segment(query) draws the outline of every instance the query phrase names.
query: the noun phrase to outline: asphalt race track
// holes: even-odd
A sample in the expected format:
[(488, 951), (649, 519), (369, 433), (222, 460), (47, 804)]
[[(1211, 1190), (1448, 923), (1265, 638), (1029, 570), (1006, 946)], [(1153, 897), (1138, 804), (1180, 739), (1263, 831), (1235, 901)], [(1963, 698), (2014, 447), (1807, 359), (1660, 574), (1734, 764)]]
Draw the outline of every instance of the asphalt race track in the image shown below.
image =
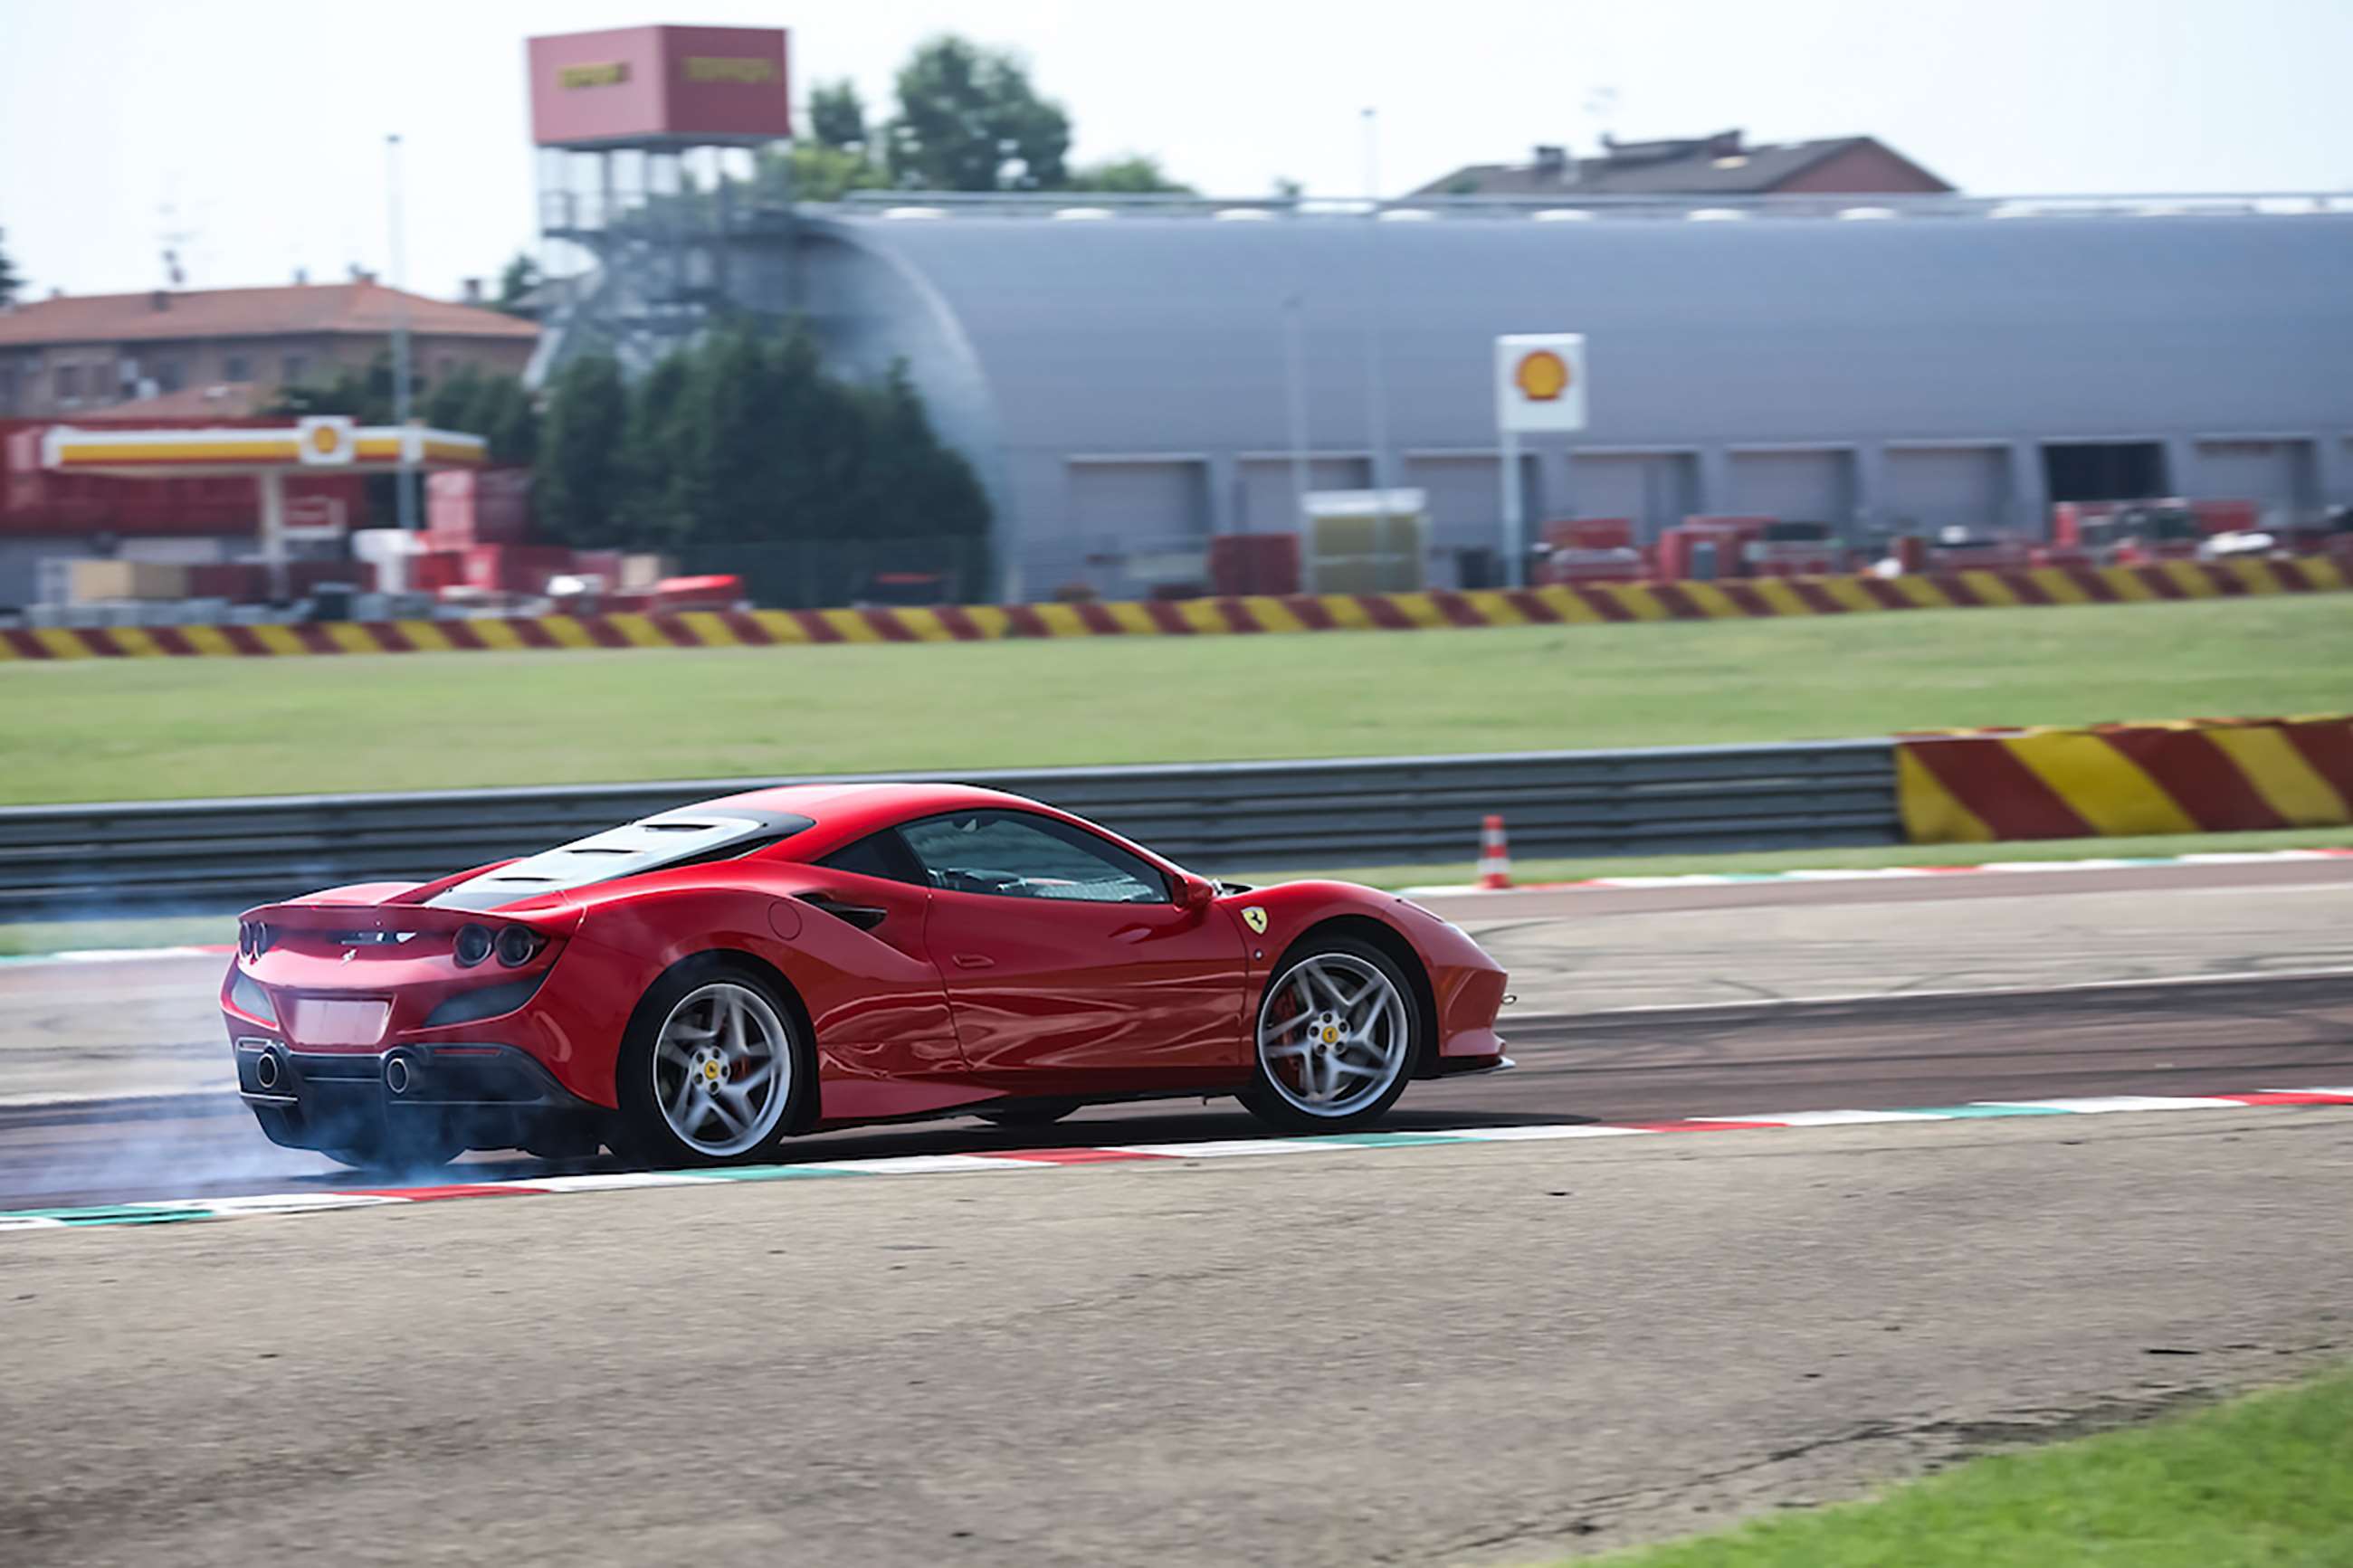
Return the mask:
[[(2179, 868), (1990, 873), (1927, 879), (1791, 881), (1618, 891), (1533, 891), (1426, 900), (1470, 930), (1511, 969), (1516, 1002), (1504, 1015), (1514, 1072), (1413, 1086), (1390, 1123), (1400, 1130), (1499, 1121), (1621, 1121), (2123, 1092), (2186, 1094), (2353, 1081), (2353, 862), (2257, 862)], [(213, 998), (224, 959), (199, 957), (84, 965), (0, 965), (0, 1208), (283, 1190), (290, 1184), (363, 1183), (322, 1158), (268, 1145), (235, 1098)], [(1229, 1102), (1162, 1101), (1093, 1109), (1047, 1132), (1004, 1133), (968, 1119), (831, 1133), (793, 1143), (791, 1158), (848, 1158), (1105, 1142), (1115, 1120), (1118, 1142), (1254, 1136), (1259, 1126)], [(543, 1173), (540, 1163), (476, 1155), (459, 1169), (471, 1174)]]
[[(353, 1562), (1290, 1563), (1527, 1562), (1708, 1525), (1739, 1512), (1839, 1496), (2000, 1443), (2092, 1428), (2306, 1371), (2353, 1347), (2353, 1110), (2267, 1108), (1475, 1145), (572, 1195), (554, 1202), (428, 1204), (286, 1219), (0, 1235), (2, 1560), (251, 1563), (327, 1550)], [(1663, 1120), (2106, 1094), (2189, 1095), (2353, 1083), (2353, 866), (2318, 862), (1519, 895), (1444, 902), (1514, 969), (1513, 1074), (1416, 1085), (1396, 1128)], [(0, 967), (0, 1208), (354, 1183), (261, 1143), (238, 1109), (200, 1090), (223, 1055), (207, 1009), (218, 960)], [(1091, 1110), (1041, 1140), (960, 1121), (826, 1135), (792, 1147), (795, 1160), (1253, 1135), (1228, 1108), (1166, 1102)], [(478, 1158), (470, 1175), (548, 1169)]]

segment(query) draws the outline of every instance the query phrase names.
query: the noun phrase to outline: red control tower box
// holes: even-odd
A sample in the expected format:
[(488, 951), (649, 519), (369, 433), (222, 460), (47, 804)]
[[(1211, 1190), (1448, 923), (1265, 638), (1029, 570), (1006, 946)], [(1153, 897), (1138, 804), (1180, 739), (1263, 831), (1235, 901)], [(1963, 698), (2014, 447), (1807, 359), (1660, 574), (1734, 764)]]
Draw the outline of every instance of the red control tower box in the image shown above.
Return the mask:
[(527, 46), (534, 142), (543, 147), (595, 148), (673, 142), (681, 146), (766, 142), (791, 135), (785, 29), (654, 26), (533, 37)]

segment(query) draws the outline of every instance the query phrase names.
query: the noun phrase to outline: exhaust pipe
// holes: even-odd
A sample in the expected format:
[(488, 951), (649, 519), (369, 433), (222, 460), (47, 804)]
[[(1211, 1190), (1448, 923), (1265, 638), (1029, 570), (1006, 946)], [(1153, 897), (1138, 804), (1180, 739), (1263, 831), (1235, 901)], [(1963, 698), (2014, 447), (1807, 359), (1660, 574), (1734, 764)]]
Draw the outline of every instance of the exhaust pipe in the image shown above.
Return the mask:
[(280, 1068), (274, 1052), (265, 1051), (257, 1058), (253, 1069), (256, 1083), (264, 1090), (273, 1090), (278, 1085), (280, 1079)]
[(384, 1078), (386, 1088), (391, 1094), (397, 1096), (406, 1094), (412, 1085), (412, 1074), (409, 1063), (406, 1057), (396, 1054), (387, 1058), (384, 1068)]

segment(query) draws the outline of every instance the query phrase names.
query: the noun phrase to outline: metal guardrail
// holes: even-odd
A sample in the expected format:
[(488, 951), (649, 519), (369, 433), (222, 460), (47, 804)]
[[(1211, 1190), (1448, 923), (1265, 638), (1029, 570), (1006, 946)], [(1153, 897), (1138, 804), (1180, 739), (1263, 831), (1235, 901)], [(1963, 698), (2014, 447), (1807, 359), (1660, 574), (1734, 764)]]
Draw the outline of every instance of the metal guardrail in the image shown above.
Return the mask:
[[(1072, 810), (1204, 872), (1473, 859), (1482, 815), (1502, 813), (1520, 855), (1743, 849), (1898, 842), (1893, 744), (1883, 740), (1784, 745), (1102, 768), (856, 775), (874, 780), (951, 779), (1005, 790)], [(734, 791), (796, 780), (738, 779), (543, 788), (29, 806), (0, 809), (0, 920), (89, 917), (123, 911), (228, 910), (351, 880), (428, 877), (533, 850), (638, 816)]]

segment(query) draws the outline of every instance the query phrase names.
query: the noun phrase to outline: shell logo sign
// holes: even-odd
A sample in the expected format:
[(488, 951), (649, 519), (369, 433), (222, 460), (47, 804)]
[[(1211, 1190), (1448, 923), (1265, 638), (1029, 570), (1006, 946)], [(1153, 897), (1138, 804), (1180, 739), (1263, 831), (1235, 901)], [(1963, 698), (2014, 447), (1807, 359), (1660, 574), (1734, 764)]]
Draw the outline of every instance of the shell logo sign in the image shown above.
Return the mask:
[(1586, 426), (1588, 380), (1583, 336), (1576, 333), (1506, 334), (1494, 339), (1495, 390), (1499, 429), (1507, 432), (1575, 432)]
[(1570, 384), (1571, 376), (1567, 364), (1559, 355), (1549, 350), (1535, 350), (1522, 356), (1514, 374), (1514, 382), (1524, 395), (1534, 401), (1548, 402), (1558, 398)]
[(352, 419), (345, 416), (304, 416), (298, 424), (299, 459), (307, 466), (346, 466), (353, 461), (358, 449)]

